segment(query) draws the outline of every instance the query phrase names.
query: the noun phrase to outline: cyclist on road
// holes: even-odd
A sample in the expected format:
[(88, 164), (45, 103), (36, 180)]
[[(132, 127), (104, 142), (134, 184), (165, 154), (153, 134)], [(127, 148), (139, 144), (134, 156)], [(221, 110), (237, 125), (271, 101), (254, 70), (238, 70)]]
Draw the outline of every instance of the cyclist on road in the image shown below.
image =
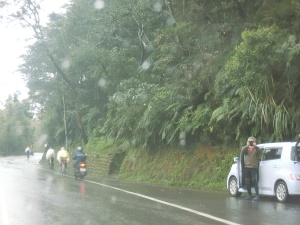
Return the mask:
[(58, 152), (57, 155), (57, 159), (60, 165), (62, 164), (62, 160), (66, 160), (66, 169), (67, 167), (67, 163), (68, 163), (70, 159), (68, 151), (64, 149), (66, 148), (62, 147)]
[(54, 165), (55, 154), (55, 150), (51, 147), (47, 150), (46, 157), (46, 158), (49, 163), (49, 167), (53, 169)]

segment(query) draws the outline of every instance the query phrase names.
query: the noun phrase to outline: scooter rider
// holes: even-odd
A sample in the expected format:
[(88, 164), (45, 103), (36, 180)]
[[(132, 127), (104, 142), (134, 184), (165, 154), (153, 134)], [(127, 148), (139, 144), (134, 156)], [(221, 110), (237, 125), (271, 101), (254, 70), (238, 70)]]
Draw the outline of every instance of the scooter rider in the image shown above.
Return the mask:
[(77, 147), (77, 152), (74, 154), (73, 159), (74, 160), (76, 160), (74, 164), (74, 168), (76, 171), (76, 169), (80, 162), (85, 162), (86, 160), (86, 155), (81, 147)]

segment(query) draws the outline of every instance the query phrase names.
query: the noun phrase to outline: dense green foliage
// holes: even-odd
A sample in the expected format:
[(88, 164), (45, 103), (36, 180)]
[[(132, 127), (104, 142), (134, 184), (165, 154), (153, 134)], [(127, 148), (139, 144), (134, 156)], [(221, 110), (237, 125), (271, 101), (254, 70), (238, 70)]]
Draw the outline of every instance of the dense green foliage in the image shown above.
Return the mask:
[(217, 1), (195, 0), (186, 1), (180, 0), (130, 0), (126, 1), (114, 0), (99, 1), (87, 0), (74, 0), (64, 15), (51, 15), (51, 22), (45, 27), (40, 26), (37, 20), (31, 22), (29, 17), (35, 10), (25, 10), (33, 6), (32, 1), (26, 0), (22, 10), (15, 16), (34, 29), (36, 40), (29, 48), (27, 54), (23, 56), (25, 62), (20, 68), (30, 90), (30, 99), (41, 107), (39, 116), (42, 120), (48, 137), (60, 144), (64, 144), (66, 134), (72, 145), (81, 142), (85, 144), (94, 137), (109, 137), (117, 141), (155, 149), (159, 146), (172, 146), (181, 143), (193, 144), (217, 145), (231, 143), (242, 144), (247, 136), (254, 135), (261, 141), (292, 140), (299, 130), (299, 105), (297, 101), (300, 97), (299, 84), (299, 70), (300, 44), (298, 38), (300, 31), (300, 3), (296, 0), (223, 0)]
[(0, 155), (14, 155), (25, 154), (24, 149), (29, 145), (33, 143), (34, 126), (32, 120), (32, 115), (30, 111), (29, 103), (27, 101), (19, 102), (17, 99), (17, 95), (13, 98), (11, 97), (7, 99), (6, 103), (3, 109), (0, 110), (0, 121), (1, 125), (0, 136)]
[(211, 148), (203, 148), (198, 149), (193, 148), (185, 151), (181, 149), (164, 149), (155, 153), (148, 151), (131, 150), (124, 159), (119, 172), (119, 177), (123, 179), (140, 182), (153, 183), (165, 185), (183, 186), (195, 188), (214, 189), (226, 189), (226, 181), (228, 173), (233, 162), (233, 157), (237, 155), (237, 150), (226, 149), (226, 152)]

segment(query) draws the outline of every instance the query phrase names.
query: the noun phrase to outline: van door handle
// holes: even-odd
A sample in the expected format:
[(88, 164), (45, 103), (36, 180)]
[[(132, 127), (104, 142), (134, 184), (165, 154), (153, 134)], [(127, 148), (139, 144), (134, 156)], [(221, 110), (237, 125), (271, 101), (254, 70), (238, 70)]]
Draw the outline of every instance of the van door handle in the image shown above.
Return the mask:
[(278, 165), (273, 165), (273, 168), (278, 168)]

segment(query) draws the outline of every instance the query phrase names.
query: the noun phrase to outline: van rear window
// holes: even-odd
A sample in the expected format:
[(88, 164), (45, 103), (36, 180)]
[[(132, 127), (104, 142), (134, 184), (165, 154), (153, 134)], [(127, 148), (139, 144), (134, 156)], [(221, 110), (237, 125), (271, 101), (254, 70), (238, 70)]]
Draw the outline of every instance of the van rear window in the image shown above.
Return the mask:
[(300, 161), (300, 148), (298, 145), (296, 149), (296, 147), (292, 147), (291, 156), (291, 160), (294, 161)]
[(282, 148), (275, 148), (267, 149), (267, 147), (263, 153), (262, 160), (263, 161), (272, 160), (279, 159), (281, 158)]

